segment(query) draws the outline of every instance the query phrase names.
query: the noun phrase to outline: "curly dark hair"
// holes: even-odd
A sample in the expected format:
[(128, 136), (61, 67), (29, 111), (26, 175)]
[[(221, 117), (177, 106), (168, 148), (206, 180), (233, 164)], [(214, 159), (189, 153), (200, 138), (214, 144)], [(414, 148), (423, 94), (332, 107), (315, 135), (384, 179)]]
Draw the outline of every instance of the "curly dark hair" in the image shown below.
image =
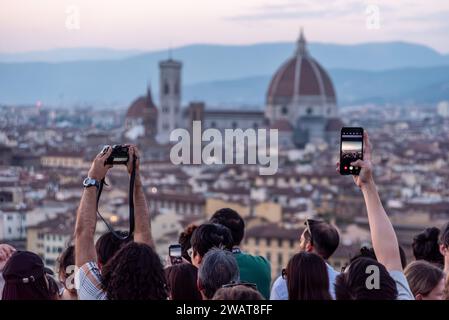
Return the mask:
[(180, 233), (178, 241), (181, 246), (182, 257), (188, 261), (191, 262), (191, 258), (188, 253), (188, 249), (190, 249), (191, 245), (190, 241), (193, 233), (198, 226), (194, 224), (190, 224)]
[(102, 269), (103, 280), (102, 284), (109, 300), (163, 300), (167, 299), (167, 293), (165, 275), (161, 261), (158, 255), (150, 246), (140, 243), (130, 242), (122, 247), (110, 260)]

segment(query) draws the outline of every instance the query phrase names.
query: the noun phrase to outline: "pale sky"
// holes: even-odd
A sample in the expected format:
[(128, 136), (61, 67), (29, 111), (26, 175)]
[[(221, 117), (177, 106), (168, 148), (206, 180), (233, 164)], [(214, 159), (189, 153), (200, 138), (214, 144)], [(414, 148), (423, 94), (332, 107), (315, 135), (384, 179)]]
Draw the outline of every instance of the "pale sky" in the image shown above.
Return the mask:
[[(111, 48), (152, 50), (198, 43), (233, 44), (245, 44), (281, 41), (294, 41), (297, 37), (300, 26), (304, 27), (307, 39), (312, 42), (355, 43), (398, 40), (425, 44), (443, 53), (449, 53), (449, 1), (445, 0), (263, 0), (61, 0), (0, 0), (0, 52), (12, 52), (72, 47), (107, 47)], [(372, 15), (366, 12), (374, 7), (379, 9), (379, 28), (369, 29), (366, 22)], [(73, 29), (79, 23), (79, 29)]]

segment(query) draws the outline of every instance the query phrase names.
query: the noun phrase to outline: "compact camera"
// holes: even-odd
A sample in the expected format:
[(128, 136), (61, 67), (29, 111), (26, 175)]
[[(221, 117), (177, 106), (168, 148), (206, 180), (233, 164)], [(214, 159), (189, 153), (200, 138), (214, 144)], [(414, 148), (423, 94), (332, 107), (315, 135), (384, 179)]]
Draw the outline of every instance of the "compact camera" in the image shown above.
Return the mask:
[(111, 154), (108, 158), (105, 163), (107, 165), (118, 165), (122, 164), (126, 165), (129, 159), (129, 153), (128, 155), (129, 148), (128, 146), (118, 145), (114, 145), (113, 147), (112, 145), (112, 150)]

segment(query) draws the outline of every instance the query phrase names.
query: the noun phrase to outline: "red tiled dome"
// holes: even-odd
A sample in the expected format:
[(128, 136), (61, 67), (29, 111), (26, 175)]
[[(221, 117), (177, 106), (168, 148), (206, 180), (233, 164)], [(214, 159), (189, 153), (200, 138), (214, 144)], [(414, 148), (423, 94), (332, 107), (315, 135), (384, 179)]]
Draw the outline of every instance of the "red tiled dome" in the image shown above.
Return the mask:
[(301, 96), (321, 96), (335, 103), (336, 97), (333, 85), (329, 76), (319, 63), (308, 54), (306, 47), (306, 43), (302, 32), (301, 32), (296, 53), (281, 66), (272, 78), (267, 93), (267, 104), (290, 104), (295, 98), (299, 100)]
[(152, 98), (150, 89), (148, 89), (148, 92), (146, 96), (142, 96), (138, 98), (132, 103), (128, 109), (126, 116), (126, 118), (143, 118), (147, 116), (148, 115), (152, 115), (156, 116), (157, 114), (157, 109), (152, 100)]

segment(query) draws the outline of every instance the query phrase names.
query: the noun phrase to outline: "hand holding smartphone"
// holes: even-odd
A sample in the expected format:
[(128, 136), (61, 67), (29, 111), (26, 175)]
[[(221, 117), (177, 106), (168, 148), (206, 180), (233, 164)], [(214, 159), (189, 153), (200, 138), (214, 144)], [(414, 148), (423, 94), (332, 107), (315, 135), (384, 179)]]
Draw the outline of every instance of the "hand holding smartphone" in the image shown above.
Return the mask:
[(182, 263), (182, 254), (181, 245), (179, 244), (173, 244), (169, 246), (169, 253), (170, 261), (172, 265), (180, 263)]
[(352, 166), (351, 163), (357, 160), (363, 160), (363, 128), (359, 127), (343, 127), (341, 130), (340, 157), (340, 174), (345, 175), (359, 175), (361, 168), (359, 167)]

